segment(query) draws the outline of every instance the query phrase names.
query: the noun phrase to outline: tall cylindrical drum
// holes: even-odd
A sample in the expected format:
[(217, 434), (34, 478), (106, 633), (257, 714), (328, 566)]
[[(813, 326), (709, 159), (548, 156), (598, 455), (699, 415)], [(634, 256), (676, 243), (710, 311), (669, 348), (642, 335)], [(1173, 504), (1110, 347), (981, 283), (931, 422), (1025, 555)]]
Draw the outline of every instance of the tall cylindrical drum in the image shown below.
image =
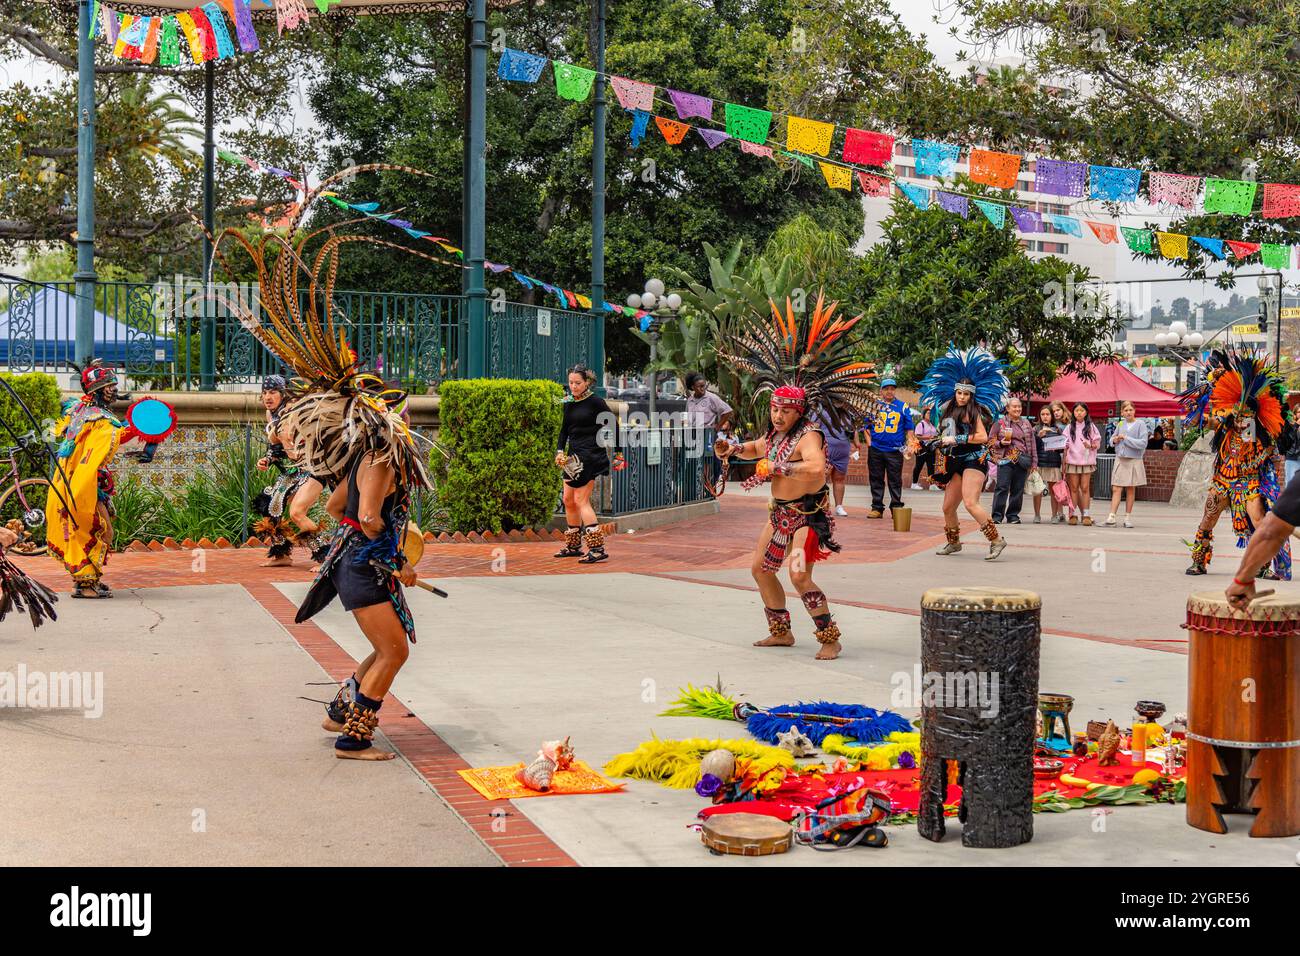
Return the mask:
[(1220, 591), (1192, 594), (1187, 603), (1187, 626), (1190, 640), (1187, 747), (1187, 819), (1190, 826), (1218, 833), (1227, 832), (1224, 813), (1254, 814), (1251, 837), (1282, 837), (1300, 834), (1300, 601), (1274, 594), (1255, 600), (1246, 610), (1234, 610)]
[(950, 771), (963, 790), (959, 812), (963, 846), (993, 848), (1012, 847), (1031, 840), (1033, 833), (1033, 754), (1038, 696), (1041, 598), (1025, 590), (983, 587), (929, 589), (922, 597), (921, 648), (922, 772), (918, 833), (929, 840), (940, 840), (945, 832), (944, 803)]

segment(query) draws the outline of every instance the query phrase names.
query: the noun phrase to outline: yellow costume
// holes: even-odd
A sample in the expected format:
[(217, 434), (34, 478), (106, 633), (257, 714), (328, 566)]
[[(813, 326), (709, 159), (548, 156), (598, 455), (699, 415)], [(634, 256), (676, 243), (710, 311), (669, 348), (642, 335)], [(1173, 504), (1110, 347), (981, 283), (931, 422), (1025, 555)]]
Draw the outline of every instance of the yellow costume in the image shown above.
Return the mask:
[(79, 588), (96, 589), (112, 544), (112, 475), (107, 469), (115, 456), (122, 434), (122, 425), (97, 398), (107, 397), (108, 390), (93, 389), (72, 405), (68, 413), (55, 424), (55, 436), (61, 443), (58, 450), (61, 468), (54, 471), (46, 507), (47, 540), (50, 552), (62, 561)]

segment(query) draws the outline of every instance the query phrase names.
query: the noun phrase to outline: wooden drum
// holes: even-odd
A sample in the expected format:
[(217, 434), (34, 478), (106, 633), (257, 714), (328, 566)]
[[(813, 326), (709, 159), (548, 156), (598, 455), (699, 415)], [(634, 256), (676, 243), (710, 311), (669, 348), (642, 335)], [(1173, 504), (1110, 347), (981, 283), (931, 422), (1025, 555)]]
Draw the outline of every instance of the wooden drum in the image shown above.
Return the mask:
[(923, 684), (921, 737), (922, 771), (918, 835), (938, 842), (945, 833), (944, 804), (950, 764), (954, 763), (963, 798), (958, 813), (964, 847), (1005, 848), (1028, 842), (1033, 836), (1033, 751), (1038, 701), (1041, 600), (1034, 592), (1008, 588), (956, 587), (926, 590), (921, 601), (921, 667)]
[(1190, 635), (1187, 780), (1187, 819), (1190, 826), (1217, 833), (1227, 832), (1223, 813), (1254, 813), (1251, 837), (1282, 837), (1300, 834), (1300, 601), (1272, 595), (1258, 599), (1242, 612), (1231, 608), (1221, 591), (1192, 594), (1187, 605), (1187, 627)]

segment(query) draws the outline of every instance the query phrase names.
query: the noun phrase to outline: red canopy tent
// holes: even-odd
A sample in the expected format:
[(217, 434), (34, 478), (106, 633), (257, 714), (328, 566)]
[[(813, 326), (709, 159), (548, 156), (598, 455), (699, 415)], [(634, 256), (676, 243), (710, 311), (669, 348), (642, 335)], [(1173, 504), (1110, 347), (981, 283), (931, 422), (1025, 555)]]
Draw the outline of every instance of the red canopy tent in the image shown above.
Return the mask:
[(1047, 401), (1060, 401), (1071, 407), (1080, 402), (1086, 404), (1092, 417), (1098, 419), (1112, 417), (1117, 413), (1118, 403), (1126, 400), (1135, 402), (1136, 415), (1140, 418), (1154, 418), (1180, 416), (1182, 409), (1172, 394), (1145, 381), (1119, 363), (1091, 363), (1089, 369), (1096, 378), (1087, 382), (1074, 373), (1057, 378), (1048, 397), (1035, 396), (1032, 403), (1036, 407)]

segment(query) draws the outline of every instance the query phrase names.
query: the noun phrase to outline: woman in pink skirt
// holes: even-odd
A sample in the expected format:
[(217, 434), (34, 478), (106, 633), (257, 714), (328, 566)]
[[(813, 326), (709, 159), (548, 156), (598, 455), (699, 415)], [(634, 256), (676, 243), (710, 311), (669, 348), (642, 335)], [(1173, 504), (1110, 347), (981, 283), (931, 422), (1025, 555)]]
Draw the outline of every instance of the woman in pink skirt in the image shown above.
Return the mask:
[(1071, 502), (1068, 524), (1092, 525), (1093, 521), (1090, 515), (1092, 478), (1096, 468), (1097, 454), (1102, 442), (1101, 434), (1091, 419), (1086, 405), (1078, 403), (1073, 406), (1073, 420), (1065, 430), (1066, 442), (1063, 458), (1063, 469), (1071, 494)]

